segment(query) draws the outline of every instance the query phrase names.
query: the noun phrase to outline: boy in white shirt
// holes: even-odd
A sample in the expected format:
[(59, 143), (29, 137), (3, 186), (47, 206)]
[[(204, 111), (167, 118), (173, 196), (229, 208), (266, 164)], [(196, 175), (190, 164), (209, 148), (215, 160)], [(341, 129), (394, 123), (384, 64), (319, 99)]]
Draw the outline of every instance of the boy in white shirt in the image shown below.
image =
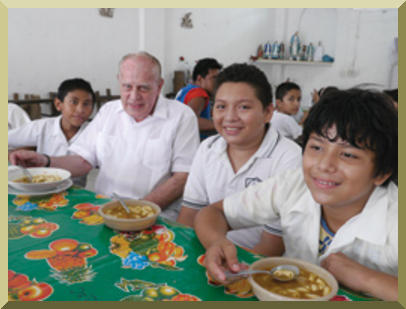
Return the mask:
[(277, 87), (276, 92), (276, 109), (271, 120), (271, 126), (278, 131), (284, 136), (293, 140), (297, 139), (301, 135), (302, 131), (301, 127), (296, 121), (293, 116), (297, 114), (300, 108), (301, 95), (301, 91), (299, 86), (292, 82), (284, 82)]
[[(301, 163), (301, 149), (297, 144), (286, 138), (270, 127), (269, 120), (272, 116), (272, 89), (264, 73), (255, 66), (244, 64), (233, 64), (222, 71), (217, 78), (212, 116), (214, 125), (219, 134), (208, 138), (202, 142), (194, 158), (185, 188), (183, 199), (183, 205), (177, 221), (192, 227), (195, 216), (201, 208), (242, 190), (290, 168), (298, 168)], [(228, 237), (235, 243), (242, 247), (251, 248), (259, 241), (263, 226), (253, 228), (229, 232)], [(274, 234), (280, 238), (281, 234), (279, 226), (273, 226)]]
[[(195, 224), (198, 237), (207, 250), (204, 263), (212, 277), (220, 281), (225, 282), (224, 270), (228, 268), (237, 273), (242, 266), (238, 262), (234, 245), (224, 237), (229, 228), (240, 228), (277, 221), (281, 223), (286, 256), (297, 258), (320, 264), (333, 274), (342, 285), (384, 300), (398, 300), (398, 188), (392, 181), (397, 178), (398, 160), (398, 117), (393, 105), (384, 95), (369, 91), (352, 89), (345, 91), (338, 91), (322, 96), (318, 104), (312, 107), (304, 124), (303, 137), (304, 152), (302, 169), (286, 172), (201, 210), (196, 218)], [(275, 250), (267, 246), (267, 234), (263, 233), (261, 241), (254, 249), (263, 254)]]
[[(36, 147), (37, 152), (50, 156), (60, 156), (69, 154), (68, 148), (78, 137), (82, 133), (88, 122), (87, 121), (93, 110), (95, 95), (91, 86), (87, 81), (79, 78), (65, 80), (60, 84), (54, 103), (57, 110), (61, 112), (60, 116), (35, 120), (15, 129), (9, 130), (8, 135), (8, 144), (9, 148)], [(75, 184), (82, 186), (86, 186), (86, 176), (72, 178)]]

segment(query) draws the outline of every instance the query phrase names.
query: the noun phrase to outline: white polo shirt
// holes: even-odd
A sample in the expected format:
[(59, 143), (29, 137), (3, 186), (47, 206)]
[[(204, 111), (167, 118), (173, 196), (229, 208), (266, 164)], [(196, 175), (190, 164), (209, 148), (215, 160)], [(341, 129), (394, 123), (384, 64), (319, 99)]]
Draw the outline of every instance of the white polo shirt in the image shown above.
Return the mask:
[[(239, 169), (237, 173), (234, 172), (227, 154), (227, 144), (223, 137), (219, 135), (210, 137), (202, 142), (195, 156), (186, 185), (182, 204), (186, 207), (199, 209), (213, 203), (224, 199), (225, 197), (241, 191), (249, 186), (263, 181), (270, 177), (288, 169), (300, 167), (302, 157), (300, 147), (271, 128), (269, 128), (257, 152)], [(251, 229), (252, 233), (247, 233), (231, 232), (228, 237), (239, 245), (250, 248), (254, 246), (259, 240), (262, 230), (262, 226), (256, 229)], [(280, 235), (281, 233), (279, 224), (273, 224), (274, 234)]]
[[(69, 147), (74, 141), (76, 141), (81, 134), (88, 123), (86, 121), (77, 132), (68, 142), (62, 130), (61, 125), (62, 114), (60, 116), (48, 118), (43, 118), (29, 122), (22, 126), (8, 131), (8, 143), (9, 149), (13, 149), (23, 147), (36, 147), (36, 151), (40, 153), (44, 153), (50, 156), (62, 156), (70, 154)], [(85, 187), (86, 183), (86, 176), (72, 178), (75, 184)]]
[(12, 103), (8, 103), (8, 129), (13, 129), (21, 126), (31, 121), (28, 115), (24, 110), (16, 104)]
[(179, 102), (160, 97), (153, 113), (141, 122), (137, 122), (125, 112), (120, 99), (104, 104), (81, 136), (71, 145), (70, 150), (86, 159), (94, 167), (99, 166), (99, 173), (95, 183), (96, 191), (111, 197), (113, 191), (120, 196), (141, 199), (161, 183), (165, 181), (175, 172), (188, 172), (199, 143), (198, 127), (195, 115), (189, 107)]
[(388, 187), (376, 187), (361, 213), (351, 218), (337, 231), (329, 247), (322, 256), (318, 256), (321, 208), (313, 199), (304, 181), (302, 168), (293, 171), (288, 171), (277, 176), (270, 178), (257, 186), (251, 187), (224, 200), (224, 212), (230, 226), (234, 228), (242, 228), (259, 224), (271, 223), (276, 220), (281, 223), (286, 252), (286, 256), (302, 259), (314, 263), (318, 263), (332, 253), (342, 252), (350, 258), (357, 261), (367, 267), (397, 276), (398, 268), (398, 188), (394, 183), (390, 183)]
[(275, 110), (272, 117), (270, 122), (272, 127), (278, 131), (284, 136), (290, 139), (295, 139), (301, 135), (302, 133), (302, 128), (295, 120), (292, 116), (279, 112)]

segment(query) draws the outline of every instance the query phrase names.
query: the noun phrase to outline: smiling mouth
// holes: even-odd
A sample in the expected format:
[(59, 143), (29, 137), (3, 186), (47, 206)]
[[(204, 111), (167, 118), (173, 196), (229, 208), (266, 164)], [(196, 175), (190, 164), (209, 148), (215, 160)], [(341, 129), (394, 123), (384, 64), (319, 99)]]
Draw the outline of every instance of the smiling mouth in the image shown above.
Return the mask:
[(314, 183), (320, 188), (325, 189), (335, 188), (341, 184), (333, 181), (324, 180), (316, 178), (313, 178)]
[(243, 128), (229, 127), (223, 127), (224, 131), (227, 135), (237, 135), (242, 129)]

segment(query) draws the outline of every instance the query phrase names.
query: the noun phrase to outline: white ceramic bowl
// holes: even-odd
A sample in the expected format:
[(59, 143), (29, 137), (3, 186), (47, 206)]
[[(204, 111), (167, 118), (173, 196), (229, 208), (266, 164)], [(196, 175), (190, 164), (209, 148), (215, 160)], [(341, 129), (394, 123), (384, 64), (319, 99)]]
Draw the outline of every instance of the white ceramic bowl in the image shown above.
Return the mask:
[(8, 184), (15, 189), (22, 191), (34, 192), (41, 191), (46, 191), (54, 189), (63, 183), (71, 177), (71, 173), (64, 169), (58, 168), (42, 167), (26, 168), (33, 176), (38, 175), (53, 175), (58, 176), (62, 179), (57, 181), (52, 182), (36, 183), (22, 183), (13, 181), (21, 178), (25, 176), (21, 168), (14, 166), (9, 166), (8, 171)]
[(144, 200), (126, 199), (123, 200), (127, 206), (148, 205), (152, 207), (155, 212), (153, 216), (138, 219), (128, 218), (118, 218), (107, 214), (103, 211), (120, 205), (118, 201), (112, 201), (107, 203), (100, 207), (98, 211), (100, 215), (104, 218), (105, 225), (113, 229), (121, 231), (137, 231), (145, 229), (151, 226), (156, 222), (157, 218), (161, 212), (161, 208), (156, 204), (152, 202)]
[(300, 260), (282, 257), (270, 257), (268, 258), (261, 259), (251, 264), (250, 268), (251, 270), (258, 269), (268, 269), (278, 265), (285, 264), (289, 264), (299, 266), (297, 267), (302, 268), (315, 274), (324, 280), (331, 288), (331, 292), (328, 294), (322, 297), (311, 299), (302, 299), (294, 298), (283, 296), (279, 294), (274, 293), (266, 289), (260, 285), (254, 280), (253, 276), (250, 276), (248, 279), (252, 287), (254, 293), (259, 300), (264, 301), (327, 301), (334, 297), (338, 290), (338, 284), (336, 280), (333, 275), (326, 270), (314, 264)]

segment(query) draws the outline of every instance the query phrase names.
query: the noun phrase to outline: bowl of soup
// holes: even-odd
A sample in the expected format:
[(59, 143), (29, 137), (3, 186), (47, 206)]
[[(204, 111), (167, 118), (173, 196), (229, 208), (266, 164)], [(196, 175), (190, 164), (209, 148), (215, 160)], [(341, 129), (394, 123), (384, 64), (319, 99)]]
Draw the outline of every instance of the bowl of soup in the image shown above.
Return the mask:
[(262, 301), (327, 301), (334, 297), (338, 290), (338, 284), (333, 275), (326, 270), (314, 264), (304, 261), (296, 259), (281, 257), (269, 257), (254, 262), (250, 267), (251, 270), (257, 270), (261, 269), (270, 270), (279, 265), (296, 265), (299, 269), (299, 275), (293, 280), (284, 282), (276, 280), (269, 274), (257, 274), (251, 275), (248, 279), (257, 298)]
[(30, 182), (29, 178), (24, 174), (22, 169), (16, 166), (9, 166), (8, 171), (8, 184), (15, 189), (21, 191), (34, 192), (52, 190), (56, 188), (61, 185), (71, 177), (71, 173), (64, 169), (58, 168), (44, 167), (40, 167), (26, 168), (32, 176), (32, 182)]
[(137, 231), (145, 229), (151, 226), (156, 222), (157, 218), (161, 212), (161, 208), (156, 204), (152, 202), (144, 200), (126, 199), (122, 200), (130, 211), (128, 214), (118, 201), (112, 201), (105, 204), (99, 208), (98, 212), (104, 219), (105, 225), (113, 229), (121, 231)]

